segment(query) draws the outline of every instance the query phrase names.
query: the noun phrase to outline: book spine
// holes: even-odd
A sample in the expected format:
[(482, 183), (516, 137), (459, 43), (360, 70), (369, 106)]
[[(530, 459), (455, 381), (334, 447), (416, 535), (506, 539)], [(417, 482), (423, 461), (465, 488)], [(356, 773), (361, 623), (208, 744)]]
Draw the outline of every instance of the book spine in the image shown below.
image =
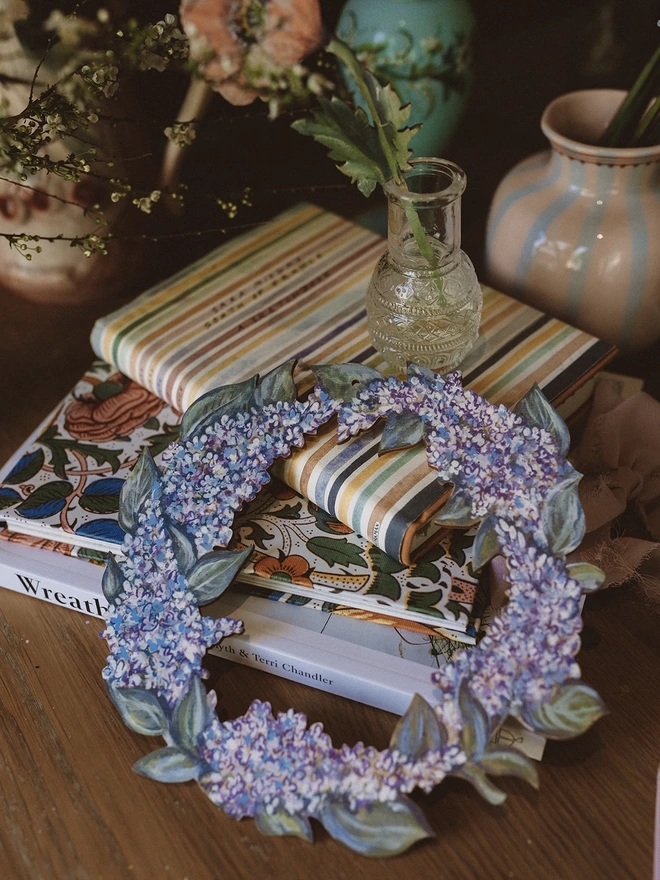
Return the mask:
[(313, 647), (293, 640), (269, 637), (247, 620), (245, 634), (234, 636), (209, 649), (211, 654), (337, 695), (399, 715), (405, 713), (416, 691), (431, 702), (434, 688), (430, 680), (430, 670), (422, 669), (418, 678), (398, 675), (390, 670), (386, 673), (373, 666), (366, 667), (358, 662), (350, 669), (334, 654), (323, 650), (323, 635), (317, 636), (317, 646)]
[[(313, 687), (399, 714), (405, 711), (415, 691), (421, 691), (430, 699), (432, 687), (423, 668), (418, 679), (388, 671), (386, 676), (374, 665), (347, 660), (324, 648), (324, 643), (336, 641), (320, 633), (314, 633), (313, 645), (308, 638), (298, 638), (298, 628), (293, 624), (279, 624), (278, 635), (270, 634), (271, 621), (258, 615), (245, 613), (239, 607), (234, 615), (244, 620), (246, 631), (243, 635), (233, 636), (209, 651), (214, 654)], [(104, 618), (109, 610), (101, 589), (103, 568), (78, 560), (83, 570), (78, 574), (58, 574), (55, 566), (39, 563), (38, 558), (21, 561), (20, 556), (31, 549), (22, 546), (20, 554), (4, 553), (0, 556), (0, 586), (18, 593), (98, 618)]]
[[(0, 559), (0, 587), (88, 615), (103, 619), (107, 616), (108, 606), (101, 589), (102, 569), (88, 578), (82, 578), (80, 582), (73, 584), (71, 579), (67, 577), (60, 578), (47, 570), (48, 566), (41, 570), (35, 566), (22, 564), (18, 558)], [(86, 563), (91, 568), (98, 568)]]

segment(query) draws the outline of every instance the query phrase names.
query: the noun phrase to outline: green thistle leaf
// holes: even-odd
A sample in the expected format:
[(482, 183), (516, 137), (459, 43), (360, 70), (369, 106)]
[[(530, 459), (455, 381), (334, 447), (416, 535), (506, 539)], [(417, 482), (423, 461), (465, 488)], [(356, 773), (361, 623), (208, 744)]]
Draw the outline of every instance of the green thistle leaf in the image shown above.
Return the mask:
[(293, 122), (292, 126), (297, 132), (311, 137), (319, 143), (328, 148), (330, 158), (336, 162), (340, 171), (351, 179), (365, 196), (369, 196), (378, 184), (383, 185), (390, 176), (388, 166), (380, 145), (376, 129), (370, 125), (366, 113), (360, 108), (354, 109), (337, 97), (331, 100), (319, 99), (321, 109), (314, 112), (311, 118), (304, 118)]

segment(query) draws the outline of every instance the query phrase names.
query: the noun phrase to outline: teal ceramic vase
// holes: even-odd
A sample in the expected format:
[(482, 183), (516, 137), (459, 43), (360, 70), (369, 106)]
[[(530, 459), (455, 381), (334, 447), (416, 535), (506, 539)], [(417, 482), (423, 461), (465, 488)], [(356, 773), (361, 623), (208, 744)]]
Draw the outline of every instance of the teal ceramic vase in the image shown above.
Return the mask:
[[(410, 124), (423, 123), (423, 129), (410, 141), (414, 156), (442, 156), (462, 117), (471, 81), (472, 41), (474, 29), (474, 18), (467, 0), (348, 0), (341, 12), (336, 33), (381, 80), (392, 82), (403, 102), (411, 104)], [(358, 101), (359, 96), (348, 81), (346, 82)]]
[(596, 144), (626, 93), (616, 90), (586, 90), (563, 95), (549, 104), (542, 117), (541, 126), (552, 149), (524, 160), (505, 176), (494, 195), (487, 226), (487, 282), (499, 289), (625, 350), (644, 349), (660, 339), (660, 249), (657, 244), (660, 221), (660, 145), (632, 148), (606, 148)]

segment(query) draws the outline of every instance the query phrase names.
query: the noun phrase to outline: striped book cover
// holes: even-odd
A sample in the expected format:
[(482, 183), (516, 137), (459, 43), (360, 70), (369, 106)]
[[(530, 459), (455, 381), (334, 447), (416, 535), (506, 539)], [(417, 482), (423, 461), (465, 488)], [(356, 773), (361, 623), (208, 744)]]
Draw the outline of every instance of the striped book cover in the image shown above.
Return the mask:
[[(225, 244), (124, 307), (98, 321), (91, 336), (95, 353), (181, 411), (210, 388), (242, 380), (294, 357), (307, 364), (357, 361), (391, 373), (371, 344), (367, 330), (364, 298), (373, 267), (386, 245), (378, 235), (318, 207), (302, 203), (270, 222)], [(420, 448), (377, 457), (378, 432), (371, 432), (338, 446), (330, 427), (287, 461), (279, 464), (276, 473), (293, 488), (389, 554), (409, 564), (438, 531), (432, 517), (446, 499)], [(485, 289), (480, 340), (462, 366), (465, 383), (494, 402), (513, 405), (536, 381), (553, 401), (563, 400), (614, 354), (611, 346), (490, 289)]]

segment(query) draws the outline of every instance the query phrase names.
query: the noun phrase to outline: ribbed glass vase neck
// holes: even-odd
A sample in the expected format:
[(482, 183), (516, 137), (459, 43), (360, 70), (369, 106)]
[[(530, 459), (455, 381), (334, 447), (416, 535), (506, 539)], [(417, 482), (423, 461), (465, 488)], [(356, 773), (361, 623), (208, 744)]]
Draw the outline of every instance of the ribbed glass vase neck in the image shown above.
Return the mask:
[(400, 267), (417, 272), (434, 271), (454, 262), (460, 252), (461, 196), (465, 188), (465, 174), (457, 165), (445, 160), (429, 158), (420, 158), (411, 160), (411, 168), (404, 173), (405, 185), (398, 185), (391, 180), (384, 187), (388, 200), (388, 246), (390, 258)]

